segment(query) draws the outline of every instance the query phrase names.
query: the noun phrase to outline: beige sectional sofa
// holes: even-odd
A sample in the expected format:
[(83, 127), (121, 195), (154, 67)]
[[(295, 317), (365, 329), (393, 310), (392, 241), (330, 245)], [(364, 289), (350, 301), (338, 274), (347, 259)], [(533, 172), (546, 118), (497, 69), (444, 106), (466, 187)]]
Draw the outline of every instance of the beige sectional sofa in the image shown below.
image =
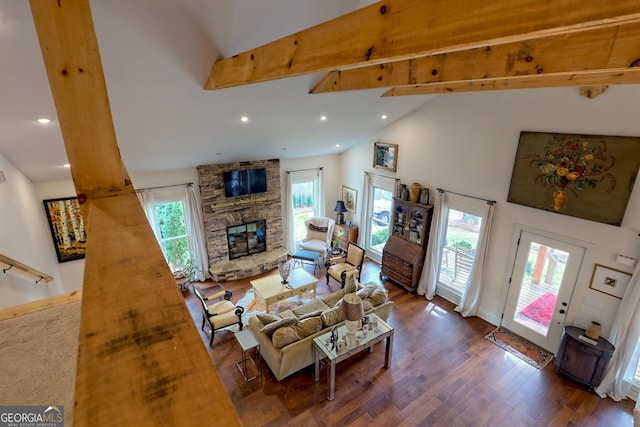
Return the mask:
[(393, 302), (388, 300), (388, 293), (384, 287), (373, 282), (365, 285), (356, 285), (355, 289), (345, 286), (345, 288), (300, 306), (292, 310), (288, 310), (277, 314), (260, 314), (249, 317), (248, 326), (254, 336), (260, 345), (260, 350), (262, 357), (269, 367), (273, 374), (279, 381), (313, 363), (312, 339), (328, 331), (332, 326), (342, 324), (343, 320), (338, 309), (339, 304), (346, 290), (357, 291), (359, 295), (363, 297), (363, 303), (366, 314), (374, 313), (386, 321), (390, 314)]

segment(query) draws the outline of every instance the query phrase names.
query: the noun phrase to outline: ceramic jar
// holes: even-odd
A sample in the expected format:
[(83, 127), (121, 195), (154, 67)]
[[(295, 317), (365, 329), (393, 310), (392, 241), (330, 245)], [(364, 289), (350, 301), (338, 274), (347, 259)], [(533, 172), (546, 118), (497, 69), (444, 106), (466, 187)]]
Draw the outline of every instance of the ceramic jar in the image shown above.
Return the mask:
[(414, 203), (418, 203), (418, 202), (420, 198), (421, 190), (422, 188), (420, 184), (416, 182), (413, 182), (410, 188), (410, 195), (409, 200)]
[(401, 186), (401, 191), (400, 198), (405, 201), (409, 200), (409, 191), (404, 183)]
[(428, 187), (424, 187), (423, 189), (422, 187), (420, 198), (420, 203), (425, 205), (429, 204), (429, 189)]
[(600, 336), (601, 330), (601, 324), (597, 322), (593, 321), (592, 321), (585, 334), (588, 338), (590, 338), (594, 340), (598, 340)]

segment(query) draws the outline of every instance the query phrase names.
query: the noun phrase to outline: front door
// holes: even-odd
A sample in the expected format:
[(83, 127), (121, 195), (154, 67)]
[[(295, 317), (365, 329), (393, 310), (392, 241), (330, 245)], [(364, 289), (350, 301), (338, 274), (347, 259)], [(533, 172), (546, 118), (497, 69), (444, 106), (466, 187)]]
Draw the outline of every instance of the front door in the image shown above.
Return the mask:
[(521, 230), (505, 308), (502, 321), (504, 327), (538, 345), (552, 352), (556, 352), (561, 339), (565, 318), (584, 254), (585, 248), (549, 237)]

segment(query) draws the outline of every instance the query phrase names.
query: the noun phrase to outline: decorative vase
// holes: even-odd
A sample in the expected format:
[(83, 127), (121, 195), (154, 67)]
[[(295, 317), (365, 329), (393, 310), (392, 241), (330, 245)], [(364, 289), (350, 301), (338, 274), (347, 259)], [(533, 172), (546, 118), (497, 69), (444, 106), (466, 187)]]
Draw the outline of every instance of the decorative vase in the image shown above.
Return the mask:
[(419, 183), (413, 182), (410, 188), (410, 196), (409, 200), (414, 203), (417, 203), (419, 200), (422, 187)]
[(403, 184), (402, 190), (401, 197), (402, 200), (407, 201), (409, 200), (409, 195), (410, 195), (409, 191), (406, 186), (406, 185)]
[(398, 189), (398, 193), (397, 197), (401, 199), (403, 198), (403, 194), (407, 189), (406, 184), (400, 184), (399, 188)]
[(563, 209), (564, 208), (567, 197), (563, 190), (559, 190), (553, 193), (553, 205), (554, 211), (559, 211)]
[(422, 187), (420, 198), (420, 203), (425, 205), (429, 204), (429, 189), (428, 187), (424, 187), (423, 189)]
[(598, 322), (592, 321), (585, 334), (587, 337), (597, 341), (599, 339), (601, 331), (601, 324)]
[(284, 262), (279, 265), (278, 268), (279, 273), (282, 279), (281, 283), (286, 284), (288, 283), (287, 279), (288, 279), (291, 269), (291, 264), (288, 262)]

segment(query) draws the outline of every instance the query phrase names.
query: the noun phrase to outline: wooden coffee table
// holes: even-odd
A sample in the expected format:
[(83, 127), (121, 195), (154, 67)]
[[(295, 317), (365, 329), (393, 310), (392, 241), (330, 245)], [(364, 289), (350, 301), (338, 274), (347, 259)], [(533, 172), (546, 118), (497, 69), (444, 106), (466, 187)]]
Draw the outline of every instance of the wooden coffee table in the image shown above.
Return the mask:
[(288, 286), (281, 283), (281, 277), (276, 274), (271, 275), (250, 281), (253, 288), (255, 298), (264, 301), (266, 306), (266, 312), (269, 313), (269, 305), (281, 300), (299, 295), (303, 292), (313, 290), (315, 300), (318, 280), (315, 276), (307, 272), (302, 268), (297, 268), (291, 270), (288, 280)]

